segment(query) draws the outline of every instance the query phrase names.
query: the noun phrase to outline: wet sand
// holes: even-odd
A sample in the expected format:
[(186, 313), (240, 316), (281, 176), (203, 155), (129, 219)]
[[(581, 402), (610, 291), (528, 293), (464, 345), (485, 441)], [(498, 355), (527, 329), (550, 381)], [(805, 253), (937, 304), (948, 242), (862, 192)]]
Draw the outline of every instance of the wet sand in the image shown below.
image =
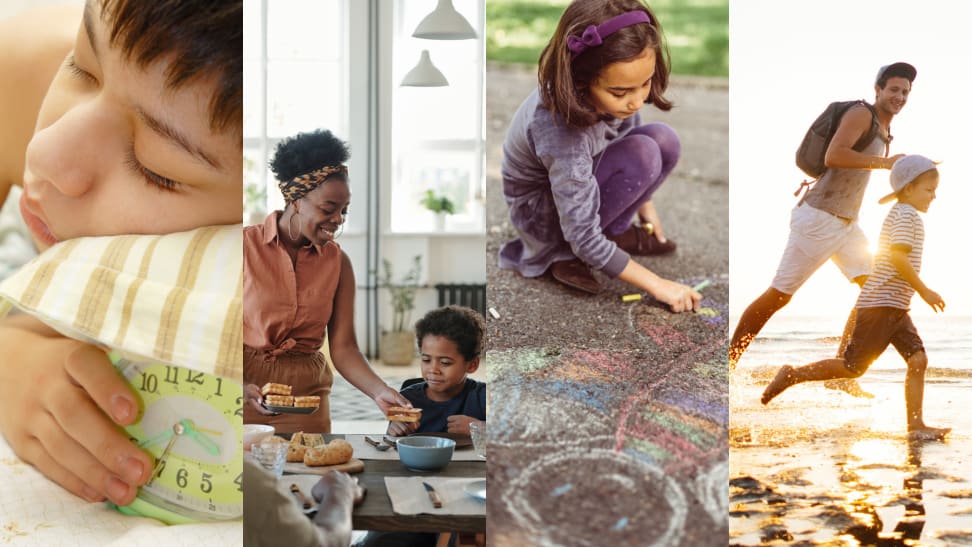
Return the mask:
[(930, 374), (925, 383), (925, 424), (954, 428), (945, 441), (909, 442), (906, 434), (902, 378), (863, 376), (861, 386), (875, 395), (875, 399), (860, 399), (810, 383), (794, 386), (764, 407), (758, 403), (760, 394), (778, 368), (774, 366), (742, 367), (732, 374), (731, 385), (729, 518), (731, 545), (972, 545), (972, 418), (967, 401), (972, 384), (968, 378), (938, 377)]

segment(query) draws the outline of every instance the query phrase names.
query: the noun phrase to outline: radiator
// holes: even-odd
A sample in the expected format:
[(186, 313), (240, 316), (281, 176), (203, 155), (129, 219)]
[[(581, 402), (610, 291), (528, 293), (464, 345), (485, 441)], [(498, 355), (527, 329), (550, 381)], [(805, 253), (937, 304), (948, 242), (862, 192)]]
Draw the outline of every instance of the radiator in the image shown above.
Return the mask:
[(435, 289), (437, 290), (439, 306), (452, 305), (459, 305), (471, 308), (486, 316), (486, 284), (436, 284)]

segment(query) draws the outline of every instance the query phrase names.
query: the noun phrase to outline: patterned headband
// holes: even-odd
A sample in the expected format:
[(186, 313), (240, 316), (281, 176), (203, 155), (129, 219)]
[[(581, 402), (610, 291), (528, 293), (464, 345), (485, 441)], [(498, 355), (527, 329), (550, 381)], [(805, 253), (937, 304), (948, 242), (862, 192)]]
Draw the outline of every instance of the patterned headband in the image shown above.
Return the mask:
[(279, 188), (288, 204), (299, 199), (320, 185), (330, 176), (336, 173), (342, 173), (346, 175), (348, 173), (348, 169), (346, 165), (325, 166), (325, 167), (297, 177), (287, 182), (279, 182)]
[(639, 23), (651, 23), (651, 19), (647, 12), (638, 10), (623, 13), (608, 20), (598, 25), (589, 25), (580, 36), (567, 36), (567, 46), (571, 53), (571, 60), (588, 49), (602, 44), (604, 39), (621, 29)]

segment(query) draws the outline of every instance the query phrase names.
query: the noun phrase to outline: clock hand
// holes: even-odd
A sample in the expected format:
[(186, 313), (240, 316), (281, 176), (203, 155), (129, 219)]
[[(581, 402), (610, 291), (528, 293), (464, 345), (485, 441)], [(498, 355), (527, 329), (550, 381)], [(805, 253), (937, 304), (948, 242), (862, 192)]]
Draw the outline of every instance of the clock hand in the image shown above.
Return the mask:
[(156, 465), (153, 471), (150, 480), (144, 485), (147, 486), (153, 482), (162, 465), (164, 464), (168, 454), (177, 439), (185, 433), (185, 427), (183, 423), (185, 420), (173, 424), (172, 433), (174, 433), (163, 451), (157, 459)]
[(213, 455), (219, 455), (221, 451), (217, 444), (207, 436), (199, 431), (190, 420), (185, 420), (181, 421), (186, 431), (186, 435), (193, 440), (209, 453)]
[(147, 448), (161, 443), (169, 440), (173, 435), (173, 429), (168, 429), (153, 437), (144, 440), (137, 445), (141, 448)]

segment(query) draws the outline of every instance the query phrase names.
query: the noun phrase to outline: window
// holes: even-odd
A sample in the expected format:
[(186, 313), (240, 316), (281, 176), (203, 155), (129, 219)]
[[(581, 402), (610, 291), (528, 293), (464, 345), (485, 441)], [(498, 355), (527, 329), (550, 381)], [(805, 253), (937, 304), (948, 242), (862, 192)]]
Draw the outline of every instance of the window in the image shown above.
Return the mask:
[[(248, 224), (262, 221), (266, 211), (283, 208), (284, 202), (267, 164), (280, 140), (304, 131), (325, 128), (344, 140), (349, 140), (349, 110), (348, 0), (292, 0), (272, 2), (268, 0), (244, 0), (244, 152), (245, 216)], [(353, 230), (356, 225), (352, 214), (346, 229)], [(350, 168), (354, 172), (354, 159)]]
[[(484, 229), (483, 105), (484, 63), (484, 0), (454, 0), (454, 6), (474, 28), (478, 37), (474, 40), (426, 40), (412, 37), (412, 33), (422, 19), (436, 8), (436, 0), (396, 0), (394, 21), (392, 113), (391, 232), (435, 232), (435, 215), (420, 203), (428, 188), (449, 198), (456, 205), (456, 214), (446, 217), (445, 230), (452, 233), (482, 233)], [(445, 87), (403, 87), (398, 84), (417, 63), (423, 50), (428, 50), (433, 63), (450, 83)]]

